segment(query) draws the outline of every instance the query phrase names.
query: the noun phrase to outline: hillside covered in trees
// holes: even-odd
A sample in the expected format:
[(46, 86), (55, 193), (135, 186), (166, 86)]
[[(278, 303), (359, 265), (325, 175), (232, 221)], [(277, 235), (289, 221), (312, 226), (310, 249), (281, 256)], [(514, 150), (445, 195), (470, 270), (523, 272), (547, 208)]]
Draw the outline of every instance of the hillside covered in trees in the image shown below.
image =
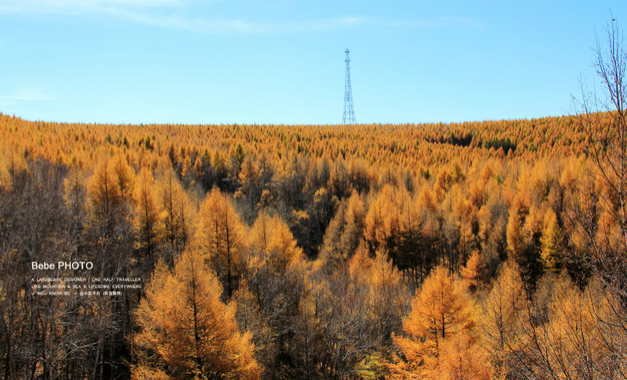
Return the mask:
[[(614, 166), (607, 149), (615, 119), (612, 113), (594, 114), (596, 130), (592, 134), (583, 116), (435, 125), (282, 126), (232, 125), (95, 125), (28, 121), (0, 115), (0, 375), (2, 379), (377, 379), (381, 378), (452, 379), (620, 379), (627, 377), (626, 250), (627, 223), (624, 166)], [(30, 262), (93, 261), (93, 271), (77, 271), (76, 275), (107, 277), (141, 277), (144, 283), (142, 290), (125, 290), (113, 297), (39, 296), (30, 291), (35, 274)]]

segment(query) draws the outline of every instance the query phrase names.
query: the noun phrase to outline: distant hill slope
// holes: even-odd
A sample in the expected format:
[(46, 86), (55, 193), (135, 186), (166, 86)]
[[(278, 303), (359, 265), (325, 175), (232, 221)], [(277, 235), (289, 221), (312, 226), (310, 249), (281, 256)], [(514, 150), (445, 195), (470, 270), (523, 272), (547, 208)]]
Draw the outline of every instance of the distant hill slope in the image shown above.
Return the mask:
[(0, 132), (4, 154), (11, 152), (21, 155), (34, 155), (65, 162), (79, 159), (78, 154), (82, 152), (80, 160), (89, 162), (97, 151), (105, 150), (112, 154), (121, 149), (131, 155), (148, 156), (194, 152), (212, 156), (217, 152), (225, 156), (232, 155), (240, 144), (244, 152), (258, 155), (264, 153), (274, 160), (297, 154), (313, 158), (320, 157), (354, 159), (364, 159), (372, 165), (396, 164), (414, 168), (425, 168), (448, 162), (453, 156), (467, 162), (479, 158), (497, 157), (508, 154), (528, 160), (546, 156), (579, 154), (583, 152), (582, 144), (587, 137), (574, 116), (549, 117), (536, 119), (471, 122), (447, 124), (427, 124), (331, 126), (237, 125), (128, 125), (72, 124), (26, 120), (0, 114)]

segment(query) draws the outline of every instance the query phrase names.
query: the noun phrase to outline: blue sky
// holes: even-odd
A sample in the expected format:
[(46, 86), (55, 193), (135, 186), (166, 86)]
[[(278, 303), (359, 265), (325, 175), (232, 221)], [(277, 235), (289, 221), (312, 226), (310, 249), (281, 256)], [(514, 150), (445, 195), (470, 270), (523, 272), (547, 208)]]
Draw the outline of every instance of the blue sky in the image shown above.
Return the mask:
[(342, 122), (345, 48), (351, 49), (351, 72), (356, 118), (361, 123), (449, 122), (525, 118), (568, 114), (574, 112), (571, 94), (578, 95), (580, 79), (592, 88), (596, 80), (592, 64), (596, 33), (602, 38), (611, 12), (622, 28), (627, 27), (627, 2), (621, 0), (527, 1), (480, 0), (436, 1), (227, 0), (0, 0), (0, 112), (33, 120), (111, 123), (164, 123), (333, 124)]

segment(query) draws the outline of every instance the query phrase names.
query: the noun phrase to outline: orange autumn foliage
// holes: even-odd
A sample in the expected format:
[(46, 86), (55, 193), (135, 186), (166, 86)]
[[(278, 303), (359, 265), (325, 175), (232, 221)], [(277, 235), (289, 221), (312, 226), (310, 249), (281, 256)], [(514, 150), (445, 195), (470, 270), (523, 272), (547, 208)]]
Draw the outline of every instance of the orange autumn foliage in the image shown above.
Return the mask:
[(141, 354), (137, 364), (132, 369), (133, 379), (208, 379), (218, 377), (249, 379), (260, 379), (260, 368), (253, 356), (254, 345), (250, 341), (251, 337), (250, 333), (240, 333), (235, 320), (236, 305), (234, 303), (224, 304), (221, 300), (221, 286), (213, 272), (195, 251), (186, 251), (177, 261), (171, 273), (163, 264), (158, 265), (137, 312), (137, 321), (141, 330), (133, 339)]
[[(403, 323), (404, 336), (394, 336), (394, 342), (399, 349), (401, 356), (388, 366), (394, 379), (429, 379), (443, 375), (447, 378), (458, 379), (468, 378), (489, 379), (491, 375), (491, 367), (485, 353), (478, 347), (474, 330), (477, 317), (475, 307), (462, 281), (451, 276), (445, 267), (439, 266), (434, 269), (424, 282), (421, 288), (411, 302), (411, 311)], [(459, 374), (471, 377), (458, 377)]]

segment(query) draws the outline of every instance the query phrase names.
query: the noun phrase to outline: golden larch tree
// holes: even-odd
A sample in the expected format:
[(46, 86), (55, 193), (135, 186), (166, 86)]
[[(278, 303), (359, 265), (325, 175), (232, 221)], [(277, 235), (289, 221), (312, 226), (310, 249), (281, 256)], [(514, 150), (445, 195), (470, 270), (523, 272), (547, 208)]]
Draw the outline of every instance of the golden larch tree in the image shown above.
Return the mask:
[(559, 227), (556, 215), (553, 210), (549, 209), (545, 214), (543, 226), (543, 233), (541, 239), (541, 249), (540, 256), (543, 266), (546, 270), (555, 271), (559, 270), (562, 265), (562, 251), (563, 249), (561, 228)]
[[(448, 356), (442, 356), (444, 347), (453, 339), (460, 335), (474, 343), (475, 338), (471, 333), (476, 323), (474, 305), (466, 291), (463, 281), (452, 276), (444, 266), (437, 266), (426, 279), (421, 288), (411, 302), (411, 311), (403, 322), (404, 336), (393, 336), (394, 342), (399, 349), (402, 358), (398, 358), (395, 363), (390, 364), (390, 370), (392, 378), (401, 379), (424, 378), (436, 378), (441, 372), (440, 366), (450, 365), (443, 362)], [(489, 368), (489, 363), (480, 364)]]
[(154, 191), (155, 185), (152, 173), (146, 168), (142, 168), (137, 176), (132, 193), (135, 206), (133, 222), (138, 239), (136, 243), (136, 247), (150, 262), (154, 262), (154, 254), (157, 248), (162, 235), (163, 221), (163, 216), (158, 204)]
[(483, 260), (478, 250), (474, 250), (470, 256), (467, 261), (465, 266), (461, 268), (460, 273), (463, 278), (464, 279), (469, 290), (473, 293), (476, 291), (482, 279), (483, 275), (482, 273), (484, 268)]
[(120, 191), (120, 194), (124, 201), (130, 201), (133, 191), (134, 184), (135, 172), (128, 162), (126, 158), (121, 155), (117, 155), (113, 162), (113, 170), (116, 176), (117, 182), (118, 187)]
[(253, 357), (254, 349), (250, 332), (240, 333), (235, 318), (237, 306), (234, 302), (226, 304), (220, 300), (222, 288), (216, 276), (196, 251), (185, 251), (178, 259), (171, 273), (163, 263), (158, 264), (137, 311), (137, 323), (140, 329), (133, 339), (138, 351), (137, 363), (132, 369), (132, 379), (213, 379), (217, 378), (232, 379), (260, 379), (261, 368)]
[(122, 202), (122, 196), (118, 182), (117, 175), (113, 169), (109, 159), (105, 157), (96, 167), (93, 174), (88, 181), (88, 192), (92, 215), (92, 219), (110, 219)]
[(437, 374), (437, 378), (441, 380), (487, 380), (494, 379), (493, 375), (494, 371), (489, 363), (489, 359), (486, 351), (481, 348), (476, 340), (467, 331), (452, 337), (443, 342), (439, 359), (439, 364)]
[(407, 289), (401, 273), (393, 263), (384, 250), (378, 250), (373, 258), (369, 253), (363, 240), (352, 257), (348, 262), (349, 275), (356, 289), (367, 289), (366, 299), (369, 317), (374, 323), (377, 338), (388, 343), (393, 331), (397, 331), (401, 326), (404, 309), (407, 302)]
[(303, 257), (303, 252), (297, 245), (295, 240), (286, 222), (276, 214), (271, 220), (270, 227), (270, 234), (267, 245), (269, 263), (274, 271), (281, 274), (285, 274), (289, 266)]
[(335, 267), (342, 265), (351, 257), (357, 248), (363, 235), (365, 213), (365, 209), (361, 197), (354, 189), (350, 197), (343, 200), (338, 210), (329, 225), (325, 233), (323, 245), (321, 249), (320, 256), (323, 262), (328, 266)]
[(176, 174), (170, 169), (164, 173), (158, 181), (159, 191), (159, 206), (163, 211), (163, 220), (164, 238), (173, 250), (172, 256), (176, 257), (185, 249), (193, 232), (193, 222), (195, 215), (195, 207), (181, 184), (176, 177)]
[(615, 294), (608, 292), (599, 277), (593, 277), (584, 291), (580, 290), (567, 276), (563, 274), (552, 280), (552, 294), (548, 309), (548, 321), (538, 326), (527, 326), (529, 343), (521, 349), (525, 364), (539, 378), (595, 380), (593, 379), (625, 379), (625, 355), (624, 349), (626, 341), (624, 329), (625, 315), (617, 312), (620, 302)]
[(255, 220), (254, 224), (247, 235), (247, 243), (248, 249), (247, 266), (251, 269), (255, 270), (260, 268), (265, 265), (268, 258), (268, 248), (270, 239), (272, 224), (272, 218), (265, 212), (260, 212)]
[(509, 211), (509, 218), (506, 230), (507, 246), (507, 254), (518, 263), (521, 267), (526, 268), (528, 264), (527, 257), (527, 249), (528, 249), (523, 228), (528, 209), (518, 197), (515, 198)]
[(521, 343), (521, 324), (523, 320), (527, 297), (518, 266), (514, 260), (510, 259), (501, 265), (496, 278), (490, 291), (483, 301), (482, 305), (483, 313), (479, 323), (482, 345), (489, 354), (496, 371), (506, 374), (508, 364), (508, 353), (517, 350)]
[(226, 296), (230, 298), (236, 287), (241, 269), (243, 251), (245, 246), (243, 226), (239, 216), (227, 196), (221, 193), (218, 189), (214, 188), (200, 206), (198, 227), (196, 232), (195, 243), (204, 257), (210, 261), (216, 273), (225, 286)]

